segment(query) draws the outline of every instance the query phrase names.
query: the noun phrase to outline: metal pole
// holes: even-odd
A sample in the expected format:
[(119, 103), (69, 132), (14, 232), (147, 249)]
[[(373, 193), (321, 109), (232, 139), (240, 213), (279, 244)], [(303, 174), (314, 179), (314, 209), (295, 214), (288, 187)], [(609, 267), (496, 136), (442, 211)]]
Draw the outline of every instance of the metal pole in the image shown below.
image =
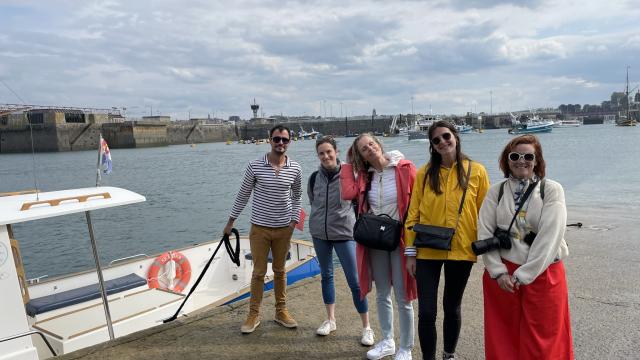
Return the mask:
[(92, 248), (94, 258), (96, 265), (97, 273), (99, 281), (99, 286), (102, 298), (109, 335), (111, 340), (115, 339), (107, 297), (106, 290), (104, 286), (104, 281), (101, 268), (98, 254), (96, 241), (94, 235), (91, 219), (89, 210), (85, 212), (87, 221)]

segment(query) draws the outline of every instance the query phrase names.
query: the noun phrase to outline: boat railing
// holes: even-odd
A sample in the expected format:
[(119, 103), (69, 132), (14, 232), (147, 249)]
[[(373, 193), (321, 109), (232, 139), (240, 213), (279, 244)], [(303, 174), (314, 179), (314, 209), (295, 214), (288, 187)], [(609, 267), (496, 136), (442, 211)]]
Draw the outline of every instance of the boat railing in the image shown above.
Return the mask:
[(121, 258), (115, 259), (110, 262), (109, 265), (110, 266), (116, 263), (132, 259), (137, 258), (143, 257), (145, 258), (149, 258), (149, 256), (147, 254), (141, 253), (139, 254), (138, 254)]
[(42, 332), (35, 330), (30, 330), (30, 331), (23, 333), (3, 338), (0, 338), (0, 343), (8, 341), (27, 336), (34, 335), (36, 334), (40, 336), (47, 346), (54, 357), (55, 357), (59, 356), (57, 354), (51, 345), (48, 340)]

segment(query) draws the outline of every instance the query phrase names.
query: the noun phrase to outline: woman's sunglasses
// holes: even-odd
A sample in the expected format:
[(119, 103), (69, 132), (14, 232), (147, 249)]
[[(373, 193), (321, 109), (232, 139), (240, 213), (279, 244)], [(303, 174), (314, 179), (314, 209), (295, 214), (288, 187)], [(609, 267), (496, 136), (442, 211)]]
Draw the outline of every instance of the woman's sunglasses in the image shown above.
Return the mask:
[(431, 143), (434, 145), (438, 145), (441, 141), (441, 139), (445, 141), (447, 141), (451, 140), (452, 136), (452, 134), (448, 132), (444, 133), (440, 136), (435, 137), (431, 139)]
[(284, 144), (288, 144), (290, 141), (290, 139), (285, 137), (275, 136), (276, 137), (272, 137), (272, 142), (275, 143), (280, 143), (280, 142)]
[(508, 155), (509, 160), (515, 162), (519, 161), (521, 159), (531, 162), (535, 160), (535, 154), (533, 153), (525, 153), (523, 154), (515, 152), (510, 152)]

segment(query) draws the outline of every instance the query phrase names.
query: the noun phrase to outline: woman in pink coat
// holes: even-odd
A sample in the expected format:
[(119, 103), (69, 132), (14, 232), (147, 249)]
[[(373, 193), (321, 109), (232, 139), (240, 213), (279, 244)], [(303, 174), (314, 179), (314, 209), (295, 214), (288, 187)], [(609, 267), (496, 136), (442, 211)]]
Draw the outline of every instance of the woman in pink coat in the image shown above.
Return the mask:
[[(414, 326), (412, 301), (416, 299), (417, 293), (415, 279), (406, 271), (404, 251), (404, 243), (401, 236), (399, 247), (392, 251), (372, 249), (358, 244), (356, 250), (358, 273), (362, 298), (371, 290), (371, 282), (375, 281), (376, 291), (377, 312), (383, 338), (367, 354), (367, 359), (378, 359), (395, 354), (395, 359), (411, 359), (411, 353), (414, 343)], [(357, 199), (357, 213), (386, 214), (403, 223), (407, 210), (416, 173), (416, 167), (398, 151), (384, 152), (381, 142), (369, 132), (356, 137), (348, 152), (347, 161), (340, 174), (342, 195), (343, 199)], [(393, 329), (393, 314), (391, 296), (392, 287), (395, 293), (399, 315), (400, 335), (400, 345), (396, 353)]]

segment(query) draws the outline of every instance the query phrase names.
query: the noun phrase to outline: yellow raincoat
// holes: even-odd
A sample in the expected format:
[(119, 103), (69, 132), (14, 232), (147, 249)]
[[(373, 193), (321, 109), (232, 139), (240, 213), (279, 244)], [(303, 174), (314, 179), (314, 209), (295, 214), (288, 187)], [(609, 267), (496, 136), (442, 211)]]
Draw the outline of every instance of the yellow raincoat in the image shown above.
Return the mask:
[[(428, 164), (419, 168), (412, 192), (410, 205), (405, 224), (404, 240), (407, 247), (413, 247), (416, 234), (410, 229), (415, 223), (455, 228), (460, 203), (464, 190), (458, 186), (458, 179), (455, 162), (451, 168), (441, 166), (439, 174), (439, 180), (442, 194), (437, 195), (425, 181), (425, 177)], [(417, 259), (448, 260), (458, 260), (477, 261), (476, 257), (471, 248), (471, 243), (477, 239), (477, 226), (479, 210), (490, 185), (486, 169), (480, 163), (464, 160), (463, 173), (467, 174), (468, 164), (472, 164), (471, 176), (461, 216), (453, 238), (450, 251), (425, 248), (417, 248)]]

